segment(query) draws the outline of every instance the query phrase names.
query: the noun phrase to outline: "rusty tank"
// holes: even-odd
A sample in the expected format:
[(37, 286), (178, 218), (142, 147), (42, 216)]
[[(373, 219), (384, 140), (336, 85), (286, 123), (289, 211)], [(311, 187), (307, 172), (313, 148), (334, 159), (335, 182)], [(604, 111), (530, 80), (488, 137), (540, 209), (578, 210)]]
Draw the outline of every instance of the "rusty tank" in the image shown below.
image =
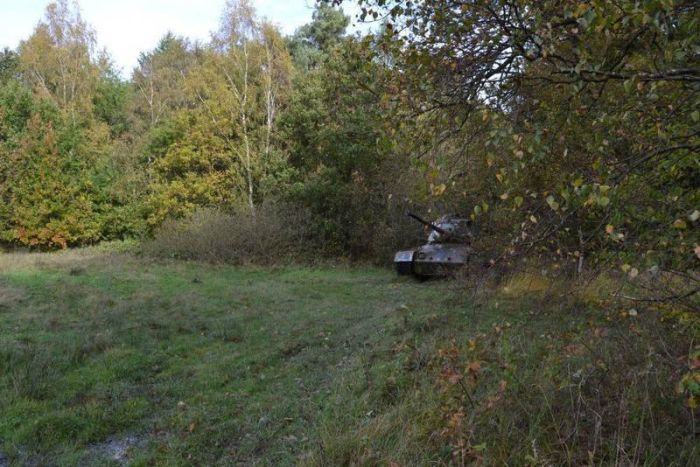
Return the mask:
[(412, 275), (418, 278), (438, 277), (448, 275), (467, 264), (472, 251), (471, 244), (475, 234), (475, 229), (471, 220), (457, 215), (445, 215), (433, 222), (427, 221), (409, 211), (407, 215), (425, 226), (430, 231), (426, 244), (412, 249), (400, 251), (395, 254), (394, 263), (398, 275)]

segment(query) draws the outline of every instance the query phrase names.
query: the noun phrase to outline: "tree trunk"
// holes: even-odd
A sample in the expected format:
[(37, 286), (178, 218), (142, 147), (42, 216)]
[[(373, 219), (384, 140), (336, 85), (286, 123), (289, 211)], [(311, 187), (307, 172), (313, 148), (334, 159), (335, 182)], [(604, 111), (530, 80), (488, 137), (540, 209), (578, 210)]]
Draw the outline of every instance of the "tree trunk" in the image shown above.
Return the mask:
[(244, 161), (247, 183), (248, 204), (252, 214), (255, 215), (254, 198), (254, 193), (250, 144), (248, 132), (247, 104), (248, 100), (248, 86), (249, 60), (247, 44), (244, 40), (243, 46), (244, 62), (243, 87), (241, 97), (241, 119), (244, 144)]

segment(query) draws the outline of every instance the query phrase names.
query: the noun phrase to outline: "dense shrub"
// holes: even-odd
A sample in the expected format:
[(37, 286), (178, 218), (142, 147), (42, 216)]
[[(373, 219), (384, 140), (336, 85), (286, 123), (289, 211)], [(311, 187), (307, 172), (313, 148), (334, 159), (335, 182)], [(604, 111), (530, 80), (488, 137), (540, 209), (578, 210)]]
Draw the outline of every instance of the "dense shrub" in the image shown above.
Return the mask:
[[(153, 238), (143, 243), (143, 252), (150, 256), (198, 260), (216, 263), (245, 264), (311, 263), (327, 259), (344, 259), (388, 265), (396, 250), (417, 244), (422, 241), (422, 229), (396, 209), (388, 208), (377, 214), (376, 223), (360, 217), (354, 218), (348, 215), (342, 225), (328, 226), (328, 219), (317, 215), (310, 209), (294, 203), (267, 203), (258, 207), (254, 214), (244, 207), (228, 211), (212, 208), (203, 208), (186, 217), (167, 220), (155, 232)], [(355, 254), (348, 257), (339, 252), (349, 247)]]
[(275, 205), (267, 204), (260, 207), (253, 213), (244, 208), (227, 211), (211, 208), (203, 208), (184, 218), (167, 220), (155, 233), (153, 239), (144, 243), (144, 253), (155, 256), (199, 260), (218, 263), (244, 264), (248, 263), (267, 264), (313, 258), (317, 245), (312, 236), (311, 220), (305, 210), (287, 205)]

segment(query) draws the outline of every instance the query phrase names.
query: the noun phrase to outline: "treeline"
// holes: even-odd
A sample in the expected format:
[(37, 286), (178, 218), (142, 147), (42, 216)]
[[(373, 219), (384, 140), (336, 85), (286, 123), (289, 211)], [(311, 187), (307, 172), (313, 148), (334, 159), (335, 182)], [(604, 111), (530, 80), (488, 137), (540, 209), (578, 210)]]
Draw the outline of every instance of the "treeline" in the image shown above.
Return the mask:
[[(142, 53), (129, 81), (121, 79), (106, 52), (96, 50), (95, 33), (66, 0), (50, 5), (33, 34), (16, 49), (2, 52), (0, 83), (0, 236), (5, 243), (47, 248), (65, 247), (130, 236), (149, 235), (167, 219), (183, 217), (205, 206), (227, 210), (245, 207), (252, 213), (265, 202), (288, 202), (296, 210), (302, 205), (318, 214), (316, 233), (332, 251), (341, 255), (354, 235), (347, 232), (357, 221), (355, 214), (375, 180), (387, 150), (381, 144), (382, 120), (376, 87), (381, 73), (357, 39), (344, 34), (350, 18), (323, 4), (315, 12), (313, 21), (291, 37), (283, 37), (273, 25), (258, 17), (248, 1), (228, 2), (220, 26), (208, 43), (196, 43), (168, 33), (153, 50)], [(359, 79), (368, 87), (363, 91), (356, 86)]]
[(0, 57), (0, 236), (4, 243), (52, 249), (109, 239), (150, 236), (163, 225), (205, 208), (253, 219), (261, 209), (301, 213), (303, 237), (325, 255), (358, 258), (383, 257), (414, 234), (400, 215), (406, 207), (471, 215), (482, 227), (481, 249), (495, 262), (536, 255), (562, 267), (580, 268), (610, 256), (636, 267), (658, 265), (681, 271), (694, 267), (700, 254), (697, 223), (700, 219), (700, 51), (700, 23), (697, 2), (678, 0), (657, 1), (525, 2), (512, 0), (419, 2), (359, 0), (363, 17), (382, 22), (376, 33), (363, 37), (346, 35), (349, 19), (328, 1), (317, 5), (312, 22), (285, 38), (244, 0), (227, 3), (220, 27), (206, 44), (168, 33), (153, 50), (143, 53), (128, 82), (116, 73), (107, 53), (96, 49), (95, 34), (65, 0), (48, 6), (44, 20), (16, 50), (5, 50)]

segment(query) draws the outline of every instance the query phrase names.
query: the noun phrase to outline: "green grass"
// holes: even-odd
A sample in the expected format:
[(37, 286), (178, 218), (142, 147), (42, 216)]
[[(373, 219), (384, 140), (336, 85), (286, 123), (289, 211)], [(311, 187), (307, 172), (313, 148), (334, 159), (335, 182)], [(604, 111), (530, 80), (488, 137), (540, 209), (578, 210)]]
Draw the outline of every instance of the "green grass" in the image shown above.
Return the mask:
[(84, 250), (60, 254), (0, 254), (0, 452), (16, 464), (270, 464), (428, 464), (482, 460), (488, 463), (612, 463), (686, 464), (699, 453), (693, 441), (693, 416), (674, 389), (688, 351), (689, 333), (648, 313), (633, 321), (616, 313), (573, 302), (502, 294), (477, 305), (457, 291), (457, 283), (432, 281), (423, 284), (395, 278), (390, 271), (369, 268), (231, 267), (185, 262), (154, 261), (100, 250)]

